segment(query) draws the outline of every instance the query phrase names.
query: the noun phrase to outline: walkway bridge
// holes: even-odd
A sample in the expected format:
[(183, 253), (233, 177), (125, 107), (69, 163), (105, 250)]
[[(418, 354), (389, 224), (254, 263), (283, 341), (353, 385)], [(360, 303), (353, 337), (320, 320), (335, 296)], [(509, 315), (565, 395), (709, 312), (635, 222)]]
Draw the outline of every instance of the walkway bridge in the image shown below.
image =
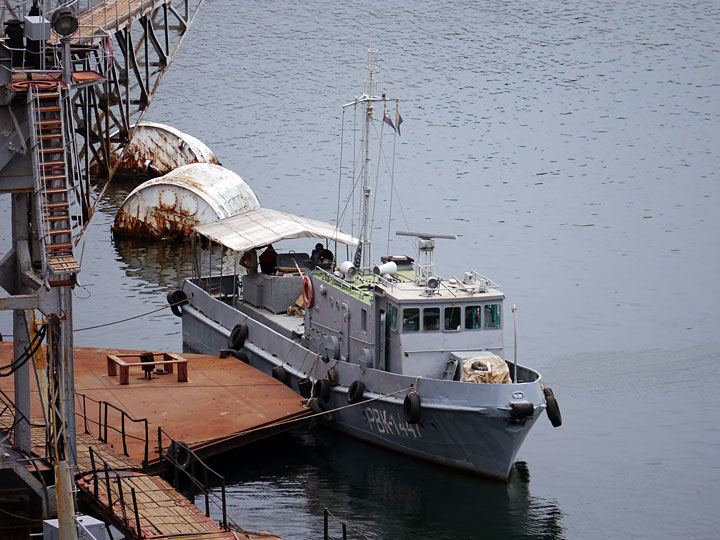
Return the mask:
[[(47, 413), (46, 426), (58, 488), (56, 502), (61, 531), (74, 538), (71, 474), (78, 466), (74, 406), (72, 292), (80, 268), (73, 250), (105, 190), (91, 190), (91, 171), (107, 183), (156, 92), (203, 0), (3, 0), (0, 14), (0, 193), (12, 193), (12, 240), (9, 251), (0, 260), (0, 285), (10, 296), (0, 296), (0, 309), (13, 311), (13, 356), (5, 367), (14, 380), (13, 445), (22, 455), (31, 455), (30, 358), (34, 358), (47, 335), (47, 366), (41, 387)], [(46, 510), (51, 506), (43, 484), (27, 480)], [(0, 458), (0, 476), (10, 466)]]

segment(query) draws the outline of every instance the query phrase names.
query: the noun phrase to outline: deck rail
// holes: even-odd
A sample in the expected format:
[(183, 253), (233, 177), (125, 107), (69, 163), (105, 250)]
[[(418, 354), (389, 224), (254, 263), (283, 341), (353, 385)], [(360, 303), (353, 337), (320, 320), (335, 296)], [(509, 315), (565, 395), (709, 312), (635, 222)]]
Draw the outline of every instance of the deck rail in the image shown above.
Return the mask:
[[(116, 433), (120, 436), (123, 454), (129, 458), (127, 443), (130, 438), (144, 443), (144, 458), (142, 462), (142, 471), (147, 473), (149, 456), (149, 424), (147, 418), (135, 419), (123, 410), (105, 401), (99, 401), (82, 394), (75, 394), (81, 403), (81, 409), (78, 413), (83, 420), (85, 433), (92, 435), (88, 425), (96, 425), (98, 430), (97, 439), (109, 445), (109, 434)], [(143, 428), (143, 436), (138, 436), (128, 432), (127, 423), (140, 424)], [(88, 402), (97, 404), (97, 420), (90, 417), (88, 413)], [(112, 412), (118, 413), (120, 418), (120, 428), (116, 427)]]
[[(108, 500), (107, 503), (107, 509), (114, 513), (114, 505), (119, 504), (122, 515), (123, 523), (127, 528), (131, 527), (130, 523), (127, 516), (127, 510), (129, 506), (125, 502), (125, 498), (123, 490), (123, 482), (125, 481), (122, 475), (106, 462), (104, 458), (96, 451), (91, 447), (89, 447), (91, 466), (93, 496), (96, 501), (99, 501), (99, 482), (104, 481)], [(141, 533), (140, 516), (135, 489), (134, 487), (128, 485), (130, 491), (133, 515), (135, 522), (135, 529), (137, 532), (137, 537), (142, 537)], [(114, 500), (112, 487), (111, 474), (117, 486), (117, 495)], [(103, 463), (102, 469), (96, 468), (96, 459)], [(101, 473), (104, 478), (100, 478)]]
[[(5, 431), (8, 437), (14, 437), (14, 428), (22, 421), (26, 422), (30, 428), (45, 428), (45, 424), (34, 423), (20, 411), (16, 407), (14, 402), (4, 391), (0, 389), (0, 418), (7, 414), (10, 414), (15, 418), (9, 426), (0, 425), (3, 431)], [(20, 418), (17, 417), (18, 414)]]
[[(175, 439), (160, 427), (158, 427), (158, 452), (160, 467), (160, 477), (165, 478), (165, 466), (169, 465), (171, 470), (167, 471), (171, 477), (173, 488), (184, 495), (193, 503), (195, 491), (199, 490), (204, 496), (205, 515), (210, 519), (211, 515), (210, 509), (212, 500), (213, 504), (219, 507), (222, 513), (222, 528), (230, 531), (228, 527), (225, 478), (207, 465), (183, 442)], [(211, 480), (220, 485), (221, 494), (219, 498), (211, 493)], [(165, 448), (164, 439), (170, 441)]]

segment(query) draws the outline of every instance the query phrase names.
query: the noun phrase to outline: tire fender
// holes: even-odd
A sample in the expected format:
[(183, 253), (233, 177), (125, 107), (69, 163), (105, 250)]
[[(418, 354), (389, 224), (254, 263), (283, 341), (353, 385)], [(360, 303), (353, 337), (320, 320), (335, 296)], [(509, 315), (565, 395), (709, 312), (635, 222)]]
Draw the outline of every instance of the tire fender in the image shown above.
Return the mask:
[(188, 303), (187, 299), (187, 295), (181, 290), (174, 290), (176, 291), (169, 292), (166, 297), (169, 304), (174, 315), (178, 317), (182, 317), (183, 311), (182, 306)]
[(193, 456), (188, 446), (185, 442), (173, 440), (168, 449), (168, 453), (171, 458), (177, 465), (177, 466), (186, 471), (191, 467)]
[(248, 336), (248, 327), (244, 324), (241, 323), (236, 325), (231, 332), (228, 341), (228, 348), (234, 350), (239, 351), (243, 347), (246, 340)]
[(419, 422), (421, 414), (421, 399), (419, 395), (415, 390), (406, 395), (403, 405), (404, 413), (406, 421), (410, 424), (416, 424)]
[(365, 386), (363, 382), (359, 380), (355, 380), (350, 386), (347, 395), (347, 400), (350, 404), (354, 404), (358, 403), (362, 400), (364, 396)]
[(309, 398), (311, 394), (312, 385), (312, 381), (307, 377), (305, 377), (298, 380), (298, 390), (300, 395), (304, 398)]
[(328, 406), (325, 401), (318, 397), (313, 397), (309, 399), (308, 404), (310, 408), (313, 412), (317, 414), (324, 413), (328, 411)]
[(543, 390), (545, 396), (546, 404), (546, 412), (549, 419), (553, 427), (560, 427), (562, 424), (562, 418), (558, 403), (551, 388), (546, 386)]
[(277, 366), (272, 369), (272, 377), (276, 379), (286, 385), (288, 385), (289, 379), (289, 374), (286, 369), (282, 366)]

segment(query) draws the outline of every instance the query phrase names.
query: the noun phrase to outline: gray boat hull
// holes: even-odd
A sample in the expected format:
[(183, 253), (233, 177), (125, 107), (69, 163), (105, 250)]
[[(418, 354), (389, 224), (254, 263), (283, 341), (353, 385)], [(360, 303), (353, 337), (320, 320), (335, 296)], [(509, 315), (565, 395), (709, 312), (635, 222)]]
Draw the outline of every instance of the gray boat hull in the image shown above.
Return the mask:
[[(186, 348), (206, 354), (217, 354), (220, 349), (226, 348), (231, 330), (240, 322), (248, 327), (248, 337), (243, 349), (253, 366), (268, 374), (277, 366), (283, 366), (289, 375), (289, 386), (299, 393), (298, 380), (313, 374), (314, 379), (326, 379), (331, 365), (338, 384), (332, 387), (328, 404), (332, 412), (322, 418), (332, 427), (344, 433), (407, 455), (505, 480), (509, 474), (516, 455), (529, 431), (546, 406), (539, 374), (519, 365), (519, 371), (532, 376), (532, 382), (504, 384), (480, 384), (410, 377), (360, 366), (342, 361), (325, 364), (319, 356), (302, 345), (300, 341), (208, 295), (189, 280), (183, 288), (189, 300), (182, 313), (183, 340)], [(413, 425), (406, 421), (403, 406), (404, 398), (412, 388), (420, 395), (422, 403), (420, 420)], [(362, 380), (369, 390), (364, 395), (365, 402), (348, 407), (347, 392), (354, 380)], [(532, 415), (520, 419), (512, 418), (511, 403), (532, 403)]]

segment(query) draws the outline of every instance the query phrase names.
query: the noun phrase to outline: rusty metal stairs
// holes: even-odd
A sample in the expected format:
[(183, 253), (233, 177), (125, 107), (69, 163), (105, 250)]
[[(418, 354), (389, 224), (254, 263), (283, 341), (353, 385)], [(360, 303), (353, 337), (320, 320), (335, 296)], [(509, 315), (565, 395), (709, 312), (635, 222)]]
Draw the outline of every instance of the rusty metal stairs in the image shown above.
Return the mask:
[(50, 89), (31, 86), (28, 90), (28, 112), (31, 129), (32, 155), (35, 183), (35, 194), (38, 235), (41, 241), (45, 273), (51, 286), (65, 286), (73, 284), (72, 273), (79, 271), (80, 267), (74, 256), (73, 247), (73, 224), (71, 213), (74, 161), (69, 150), (70, 146), (66, 136), (66, 130), (62, 91), (59, 85), (55, 88)]

